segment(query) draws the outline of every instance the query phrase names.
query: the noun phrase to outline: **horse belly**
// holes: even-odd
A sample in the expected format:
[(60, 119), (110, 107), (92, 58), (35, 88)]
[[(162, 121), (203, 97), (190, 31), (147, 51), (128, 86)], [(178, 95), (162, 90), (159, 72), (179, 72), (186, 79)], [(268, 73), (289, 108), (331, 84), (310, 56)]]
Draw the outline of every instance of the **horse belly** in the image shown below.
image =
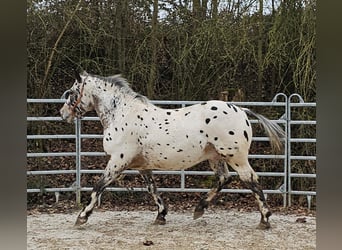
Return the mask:
[(181, 151), (178, 149), (173, 152), (171, 151), (167, 151), (155, 153), (151, 153), (146, 156), (148, 160), (149, 165), (148, 167), (153, 169), (176, 170), (180, 170), (189, 168), (200, 162), (206, 160), (207, 158), (203, 150)]

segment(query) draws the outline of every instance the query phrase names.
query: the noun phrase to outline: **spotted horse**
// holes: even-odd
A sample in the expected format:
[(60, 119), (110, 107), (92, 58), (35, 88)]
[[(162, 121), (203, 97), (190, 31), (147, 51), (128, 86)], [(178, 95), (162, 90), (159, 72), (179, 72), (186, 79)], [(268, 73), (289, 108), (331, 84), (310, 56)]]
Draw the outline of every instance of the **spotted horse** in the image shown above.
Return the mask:
[(127, 169), (137, 169), (146, 183), (148, 191), (152, 196), (159, 210), (154, 224), (165, 224), (168, 210), (157, 190), (152, 174), (152, 170), (176, 170), (187, 169), (207, 159), (211, 168), (218, 177), (217, 183), (203, 198), (196, 207), (194, 211), (194, 219), (201, 217), (209, 204), (226, 184), (231, 181), (228, 165), (237, 172), (241, 180), (253, 193), (256, 199), (261, 216), (259, 227), (265, 229), (270, 227), (269, 219), (271, 212), (267, 204), (262, 190), (258, 182), (258, 177), (248, 162), (248, 153), (252, 139), (252, 128), (246, 114), (255, 116), (264, 127), (270, 139), (271, 145), (276, 149), (281, 149), (284, 133), (280, 126), (261, 115), (255, 113), (248, 109), (239, 107), (233, 104), (215, 100), (177, 109), (165, 109), (155, 106), (145, 97), (133, 91), (125, 79), (118, 75), (106, 77), (91, 74), (84, 72), (76, 75), (76, 80), (72, 87), (63, 94), (62, 98), (66, 100), (60, 111), (62, 118), (71, 123), (75, 117), (82, 117), (86, 112), (95, 110), (101, 121), (104, 131), (103, 146), (106, 153), (110, 158), (102, 176), (93, 188), (89, 202), (78, 215), (75, 225), (80, 225), (86, 223), (93, 210), (98, 198), (108, 185), (117, 180), (121, 173)]

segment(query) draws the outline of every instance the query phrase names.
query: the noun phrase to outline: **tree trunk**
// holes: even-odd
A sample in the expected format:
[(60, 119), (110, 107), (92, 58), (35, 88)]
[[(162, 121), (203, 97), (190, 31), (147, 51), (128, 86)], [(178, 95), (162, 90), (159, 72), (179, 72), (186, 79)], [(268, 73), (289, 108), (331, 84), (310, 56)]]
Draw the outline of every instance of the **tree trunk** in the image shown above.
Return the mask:
[(194, 18), (198, 20), (200, 16), (201, 10), (201, 5), (200, 0), (193, 0), (193, 14)]
[(201, 16), (202, 20), (205, 20), (206, 18), (207, 8), (207, 4), (208, 0), (202, 0), (201, 12)]
[(212, 18), (215, 19), (217, 18), (218, 12), (218, 0), (212, 0), (211, 3), (212, 1), (212, 5), (211, 10), (212, 8), (211, 12), (212, 10)]
[(153, 3), (152, 23), (151, 44), (152, 53), (151, 54), (151, 59), (150, 72), (149, 79), (147, 87), (147, 95), (151, 100), (154, 96), (154, 90), (155, 84), (157, 77), (157, 38), (158, 18), (158, 0), (154, 0)]
[(258, 67), (257, 78), (257, 84), (259, 91), (262, 97), (263, 95), (263, 87), (262, 89), (263, 83), (263, 0), (259, 0), (259, 18), (258, 33), (259, 35), (257, 47), (257, 63)]
[(126, 33), (125, 26), (126, 19), (125, 14), (127, 14), (127, 1), (119, 1), (119, 2), (116, 8), (117, 8), (116, 14), (117, 32), (116, 36), (117, 42), (117, 46), (118, 44), (117, 50), (119, 69), (121, 73), (125, 72), (125, 66), (126, 62), (125, 53), (126, 44), (125, 33)]

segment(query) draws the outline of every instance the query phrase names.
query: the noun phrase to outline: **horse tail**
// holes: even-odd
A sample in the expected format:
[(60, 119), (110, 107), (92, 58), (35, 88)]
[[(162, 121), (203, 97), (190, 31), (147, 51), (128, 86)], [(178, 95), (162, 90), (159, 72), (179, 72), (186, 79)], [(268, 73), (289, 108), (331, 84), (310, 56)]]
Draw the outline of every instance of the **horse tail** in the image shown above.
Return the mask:
[(254, 112), (249, 109), (246, 108), (242, 108), (247, 114), (255, 116), (260, 122), (265, 130), (267, 134), (270, 139), (271, 146), (274, 151), (279, 152), (283, 149), (284, 146), (281, 140), (285, 138), (285, 133), (283, 129), (276, 123), (268, 119), (262, 115)]

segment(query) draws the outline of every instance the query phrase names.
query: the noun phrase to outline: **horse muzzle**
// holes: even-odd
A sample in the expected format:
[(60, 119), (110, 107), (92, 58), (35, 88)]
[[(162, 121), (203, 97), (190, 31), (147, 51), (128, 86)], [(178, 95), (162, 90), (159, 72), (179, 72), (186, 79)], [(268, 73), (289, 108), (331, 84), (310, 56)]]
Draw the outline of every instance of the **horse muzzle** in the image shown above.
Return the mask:
[(72, 123), (74, 119), (74, 116), (75, 118), (74, 112), (71, 111), (69, 106), (65, 104), (64, 104), (62, 108), (61, 107), (60, 112), (61, 118), (69, 123)]

